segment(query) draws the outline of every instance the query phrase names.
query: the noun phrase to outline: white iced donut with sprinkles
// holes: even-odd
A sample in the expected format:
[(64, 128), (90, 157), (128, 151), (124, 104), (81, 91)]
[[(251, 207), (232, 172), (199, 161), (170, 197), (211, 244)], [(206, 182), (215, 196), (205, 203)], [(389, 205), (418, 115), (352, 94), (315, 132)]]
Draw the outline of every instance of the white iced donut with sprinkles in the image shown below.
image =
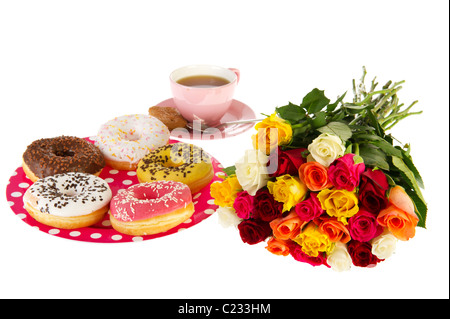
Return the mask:
[(25, 208), (32, 217), (41, 223), (50, 226), (65, 229), (72, 229), (91, 226), (102, 220), (104, 215), (109, 210), (109, 203), (112, 197), (111, 189), (103, 179), (91, 174), (75, 172), (66, 173), (50, 176), (40, 179), (30, 186), (25, 193), (23, 199)]
[(154, 149), (167, 144), (170, 137), (170, 133), (166, 125), (156, 118), (148, 115), (140, 114), (134, 114), (132, 115), (126, 115), (115, 118), (102, 125), (95, 139), (95, 144), (101, 151), (105, 158), (106, 165), (119, 170), (135, 170), (141, 158), (142, 158)]

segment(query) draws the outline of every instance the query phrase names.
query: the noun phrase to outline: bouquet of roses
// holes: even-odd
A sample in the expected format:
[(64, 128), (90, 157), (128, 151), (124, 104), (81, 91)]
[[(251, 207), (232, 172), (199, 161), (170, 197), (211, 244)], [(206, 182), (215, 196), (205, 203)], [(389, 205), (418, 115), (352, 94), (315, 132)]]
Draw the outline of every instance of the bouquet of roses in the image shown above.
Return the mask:
[(300, 106), (292, 103), (277, 108), (275, 113), (256, 124), (257, 134), (253, 135), (253, 146), (234, 166), (226, 168), (224, 180), (211, 184), (211, 194), (219, 208), (217, 212), (222, 225), (236, 225), (243, 241), (251, 245), (266, 241), (266, 249), (276, 255), (291, 256), (296, 260), (308, 263), (314, 266), (324, 265), (338, 271), (347, 270), (353, 265), (363, 267), (371, 267), (391, 256), (395, 249), (397, 240), (406, 241), (415, 236), (416, 227), (425, 227), (427, 207), (421, 192), (423, 181), (411, 158), (409, 145), (394, 145), (395, 138), (385, 132), (402, 119), (421, 112), (409, 112), (415, 102), (403, 110), (397, 95), (403, 82), (389, 82), (377, 91), (376, 78), (372, 81), (370, 89), (366, 89), (364, 81), (367, 72), (363, 68), (363, 77), (358, 85), (353, 81), (354, 98), (352, 102), (344, 102), (345, 93), (332, 104), (322, 90), (314, 89), (304, 97)]

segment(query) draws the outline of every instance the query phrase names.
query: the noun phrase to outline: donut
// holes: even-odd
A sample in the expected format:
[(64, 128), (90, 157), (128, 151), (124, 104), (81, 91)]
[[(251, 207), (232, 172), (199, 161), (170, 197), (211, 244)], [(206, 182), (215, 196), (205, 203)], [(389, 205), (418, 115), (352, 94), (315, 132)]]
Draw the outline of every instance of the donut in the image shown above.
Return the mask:
[(119, 232), (129, 235), (135, 236), (157, 234), (173, 228), (190, 218), (194, 212), (194, 207), (190, 190), (185, 184), (177, 182), (161, 180), (157, 182), (137, 184), (131, 186), (127, 189), (119, 193), (111, 199), (109, 215), (112, 227)]
[(203, 151), (200, 147), (191, 144), (183, 143), (176, 143), (160, 147), (146, 155), (139, 163), (136, 172), (139, 183), (150, 182), (160, 180), (171, 180), (184, 183), (190, 188), (192, 193), (196, 193), (209, 184), (214, 175), (214, 172), (210, 156)]
[(172, 107), (152, 106), (154, 107), (150, 107), (148, 111), (150, 116), (153, 116), (157, 118), (167, 126), (170, 131), (177, 128), (185, 128), (187, 123), (187, 122), (179, 112), (176, 108)]
[(34, 182), (41, 178), (44, 178), (48, 176), (70, 172), (80, 172), (99, 175), (105, 165), (105, 161), (103, 156), (99, 149), (91, 143), (81, 138), (69, 136), (62, 136), (58, 137), (40, 139), (33, 142), (26, 148), (22, 158), (22, 166), (27, 177)]
[(133, 114), (135, 115), (126, 115), (115, 118), (102, 125), (95, 139), (95, 145), (99, 147), (105, 158), (106, 165), (118, 170), (135, 170), (140, 159), (142, 158), (152, 150), (168, 143), (170, 133), (166, 125), (156, 118), (148, 115)]
[(66, 173), (50, 176), (40, 179), (30, 186), (25, 193), (23, 199), (25, 208), (34, 219), (43, 224), (54, 227), (65, 229), (71, 229), (91, 226), (102, 220), (109, 207), (109, 203), (112, 197), (112, 193), (107, 183), (102, 179), (94, 175), (90, 174), (75, 172)]

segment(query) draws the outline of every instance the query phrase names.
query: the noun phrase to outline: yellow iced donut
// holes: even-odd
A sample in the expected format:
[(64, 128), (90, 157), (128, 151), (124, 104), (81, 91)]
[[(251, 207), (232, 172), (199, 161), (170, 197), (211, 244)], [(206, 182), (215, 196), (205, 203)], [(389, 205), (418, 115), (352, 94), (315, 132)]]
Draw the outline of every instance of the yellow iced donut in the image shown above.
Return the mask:
[(160, 147), (152, 151), (139, 161), (136, 173), (140, 183), (157, 181), (158, 180), (170, 180), (180, 182), (188, 185), (192, 193), (196, 193), (208, 184), (213, 178), (214, 172), (210, 156), (203, 151), (200, 147), (191, 144), (183, 143), (176, 143)]

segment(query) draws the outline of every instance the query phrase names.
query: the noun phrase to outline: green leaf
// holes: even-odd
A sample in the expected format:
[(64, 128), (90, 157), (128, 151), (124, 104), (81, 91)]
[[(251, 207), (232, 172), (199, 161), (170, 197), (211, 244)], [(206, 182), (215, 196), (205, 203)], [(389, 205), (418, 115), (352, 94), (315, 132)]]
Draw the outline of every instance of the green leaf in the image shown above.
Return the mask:
[(368, 134), (362, 133), (360, 134), (354, 134), (353, 136), (354, 138), (359, 140), (361, 142), (359, 143), (365, 142), (370, 143), (378, 147), (384, 151), (387, 155), (391, 155), (396, 156), (402, 158), (403, 156), (402, 152), (398, 149), (388, 142), (383, 138), (377, 135), (373, 134)]
[(395, 147), (384, 140), (379, 140), (377, 141), (373, 141), (372, 143), (377, 146), (384, 151), (387, 155), (391, 155), (399, 157), (403, 157), (401, 151), (396, 148)]
[(392, 187), (396, 185), (395, 182), (391, 176), (385, 173), (385, 175), (388, 181), (388, 184)]
[(359, 154), (364, 160), (365, 165), (369, 167), (377, 167), (384, 170), (389, 171), (389, 165), (386, 159), (386, 157), (385, 153), (376, 147), (370, 144), (361, 144), (359, 150)]
[(330, 101), (324, 94), (324, 91), (319, 89), (315, 88), (304, 97), (302, 102), (300, 106), (307, 110), (309, 114), (313, 114), (318, 112), (322, 110)]
[(358, 155), (356, 155), (353, 157), (353, 161), (355, 165), (357, 164), (364, 163), (364, 161), (362, 157)]
[(402, 172), (407, 178), (406, 182), (414, 189), (416, 190), (416, 192), (419, 196), (425, 203), (425, 201), (421, 193), (420, 188), (414, 175), (414, 174), (408, 167), (402, 159), (396, 156), (392, 156), (392, 164)]
[(392, 163), (395, 167), (399, 169), (405, 181), (409, 187), (404, 187), (407, 185), (402, 185), (405, 189), (413, 201), (416, 207), (416, 212), (418, 215), (420, 220), (419, 222), (422, 227), (425, 227), (426, 215), (427, 211), (427, 207), (425, 199), (424, 199), (419, 186), (413, 172), (411, 171), (402, 159), (396, 156), (392, 156)]
[(316, 113), (314, 119), (311, 120), (311, 124), (313, 128), (319, 128), (325, 125), (326, 125), (326, 113), (322, 111)]
[(412, 160), (412, 157), (405, 151), (403, 151), (403, 160), (404, 162), (412, 172), (420, 188), (424, 189), (424, 183), (421, 176), (419, 172), (415, 166)]
[(375, 128), (371, 127), (373, 126), (365, 125), (348, 125), (351, 130), (352, 130), (353, 134), (367, 133), (371, 133), (375, 131)]
[(327, 133), (337, 135), (344, 142), (352, 137), (352, 133), (350, 128), (345, 124), (341, 122), (330, 122), (330, 123), (317, 129), (319, 132), (323, 133)]
[(327, 111), (330, 112), (334, 111), (340, 102), (342, 102), (347, 92), (344, 93), (344, 94), (339, 97), (338, 98), (334, 103), (328, 105), (327, 107)]
[(223, 171), (227, 176), (231, 176), (231, 175), (235, 174), (236, 168), (235, 166), (230, 166), (225, 168), (224, 167)]
[(371, 110), (369, 108), (366, 113), (370, 123), (375, 130), (377, 135), (381, 137), (384, 137), (384, 132), (375, 116)]
[(419, 218), (418, 226), (421, 227), (426, 228), (427, 208), (427, 204), (421, 200), (419, 196), (415, 192), (410, 189), (406, 188), (405, 190), (408, 195), (412, 200), (414, 203), (416, 210), (416, 212)]
[(302, 108), (301, 107), (290, 102), (288, 103), (290, 104), (281, 107), (277, 107), (276, 110), (277, 114), (283, 119), (288, 121), (292, 123), (298, 122), (306, 117), (306, 111)]

